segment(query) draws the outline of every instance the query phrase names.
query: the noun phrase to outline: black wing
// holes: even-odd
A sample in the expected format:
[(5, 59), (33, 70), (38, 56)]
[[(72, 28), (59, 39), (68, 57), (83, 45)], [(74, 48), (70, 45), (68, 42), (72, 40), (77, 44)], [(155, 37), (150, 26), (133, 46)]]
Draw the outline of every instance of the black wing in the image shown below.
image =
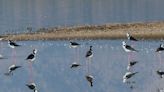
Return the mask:
[(10, 45), (15, 46), (21, 46), (13, 42), (10, 42)]
[(128, 64), (130, 64), (130, 66), (132, 66), (136, 64), (137, 63), (139, 62), (136, 61), (132, 61)]
[(130, 39), (130, 40), (135, 41), (139, 41), (137, 39), (131, 36)]
[(21, 66), (16, 66), (14, 67), (13, 67), (9, 70), (13, 71), (19, 68), (21, 68)]
[(86, 54), (86, 57), (88, 57), (92, 55), (92, 51), (89, 50)]
[(35, 86), (33, 85), (26, 84), (26, 85), (29, 89), (34, 90), (35, 88)]
[(164, 48), (160, 47), (158, 48), (157, 48), (156, 52), (163, 51), (164, 49)]
[(33, 59), (34, 58), (34, 54), (30, 54), (26, 59), (26, 60), (30, 59)]
[(71, 68), (75, 68), (81, 65), (79, 64), (73, 64), (72, 63)]
[(127, 76), (127, 79), (131, 78), (133, 76), (139, 72), (134, 72), (136, 73), (133, 73)]
[(126, 45), (126, 48), (133, 51), (138, 51), (136, 50), (130, 46), (128, 45)]
[(75, 42), (71, 42), (71, 45), (81, 45)]

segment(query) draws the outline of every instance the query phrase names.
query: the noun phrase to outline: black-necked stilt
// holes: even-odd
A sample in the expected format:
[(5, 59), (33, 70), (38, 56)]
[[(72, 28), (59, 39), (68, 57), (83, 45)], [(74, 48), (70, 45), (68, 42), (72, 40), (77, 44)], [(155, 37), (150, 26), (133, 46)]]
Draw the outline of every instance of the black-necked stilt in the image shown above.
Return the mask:
[(87, 75), (85, 76), (87, 81), (89, 82), (91, 87), (93, 86), (93, 76), (91, 75)]
[(19, 46), (21, 45), (19, 45), (13, 41), (9, 40), (8, 43), (9, 47), (14, 48)]
[(77, 48), (80, 44), (76, 42), (70, 42), (70, 47), (73, 48)]
[(88, 50), (85, 56), (86, 58), (90, 58), (93, 57), (92, 48), (92, 46), (90, 46), (89, 52)]
[(123, 49), (127, 52), (138, 52), (138, 50), (136, 50), (129, 45), (128, 46), (124, 40), (122, 43), (122, 45)]
[(88, 60), (86, 61), (87, 71), (88, 75), (90, 72), (89, 65), (91, 62), (91, 60), (93, 56), (92, 50), (92, 46), (90, 46), (90, 48), (87, 52), (85, 56)]
[(71, 68), (75, 68), (81, 65), (76, 62), (79, 62), (79, 55), (78, 48), (76, 47), (80, 46), (80, 44), (76, 42), (70, 42), (70, 46), (71, 48), (75, 48), (75, 53), (73, 53), (77, 56), (74, 56), (74, 60), (75, 60), (73, 64), (72, 62)]
[(127, 71), (128, 70), (137, 63), (139, 62), (137, 61), (130, 61), (127, 67)]
[(156, 49), (156, 52), (159, 52), (164, 51), (164, 47), (163, 44), (159, 44), (161, 45)]
[(78, 66), (82, 66), (81, 65), (75, 62), (73, 63), (72, 64), (70, 68), (77, 68)]
[(21, 66), (17, 66), (15, 64), (11, 65), (8, 69), (9, 69), (7, 74), (6, 72), (5, 75), (9, 75), (14, 73), (12, 72), (19, 68), (21, 68)]
[(124, 76), (123, 77), (123, 83), (126, 83), (127, 79), (129, 79), (133, 76), (139, 72), (133, 72), (135, 73), (131, 72), (126, 72)]
[(33, 53), (30, 54), (26, 59), (26, 60), (30, 60), (31, 62), (35, 60), (35, 54), (37, 53), (37, 49), (35, 49), (34, 48)]
[(34, 83), (29, 83), (31, 84), (26, 84), (26, 85), (29, 89), (35, 91), (33, 92), (38, 92), (36, 86), (36, 84)]
[(126, 33), (126, 35), (128, 39), (128, 40), (135, 41), (139, 41), (137, 39), (133, 37), (128, 33)]
[(161, 77), (159, 78), (163, 78), (164, 76), (164, 71), (158, 70), (155, 72)]

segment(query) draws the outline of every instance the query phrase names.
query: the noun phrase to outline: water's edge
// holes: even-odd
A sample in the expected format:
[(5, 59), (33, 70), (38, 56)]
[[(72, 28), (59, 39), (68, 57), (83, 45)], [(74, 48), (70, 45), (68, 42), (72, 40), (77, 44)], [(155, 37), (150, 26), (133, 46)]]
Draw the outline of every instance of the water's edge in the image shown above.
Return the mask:
[(41, 40), (61, 40), (82, 39), (82, 40), (89, 39), (124, 39), (126, 38), (126, 34), (127, 32), (134, 36), (138, 39), (163, 39), (164, 37), (164, 22), (153, 22), (149, 23), (137, 23), (119, 24), (115, 24), (97, 25), (88, 25), (72, 27), (48, 28), (47, 29), (43, 28), (34, 33), (28, 33), (16, 34), (12, 34), (2, 35), (3, 40)]

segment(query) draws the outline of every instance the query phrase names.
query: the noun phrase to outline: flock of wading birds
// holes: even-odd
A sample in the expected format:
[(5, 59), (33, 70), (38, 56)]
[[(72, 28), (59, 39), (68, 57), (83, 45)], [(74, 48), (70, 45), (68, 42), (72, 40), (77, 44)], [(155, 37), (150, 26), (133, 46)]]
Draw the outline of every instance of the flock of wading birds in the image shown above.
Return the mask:
[[(132, 84), (136, 83), (134, 82), (136, 81), (127, 81), (139, 72), (134, 72), (130, 71), (131, 67), (132, 67), (138, 63), (138, 61), (131, 60), (133, 61), (129, 61), (127, 66), (127, 70), (128, 70), (123, 76), (123, 83)], [(129, 45), (124, 41), (122, 43), (122, 48), (123, 48), (125, 52), (129, 53), (132, 52), (138, 52), (138, 50), (137, 50), (131, 46)], [(91, 45), (89, 51), (88, 50), (85, 57), (89, 59), (89, 60), (85, 62), (91, 62), (90, 58), (94, 57), (93, 56), (92, 47)], [(86, 80), (89, 82), (91, 87), (93, 86), (93, 79), (94, 79), (92, 75), (91, 76), (90, 74), (86, 76)], [(164, 47), (163, 44), (160, 44), (160, 45), (156, 50), (155, 52), (160, 53), (163, 51), (164, 51)], [(128, 33), (126, 35), (128, 40), (133, 41), (138, 41), (137, 39), (132, 36)], [(157, 70), (156, 72), (159, 77), (162, 78), (164, 77), (164, 71), (160, 70)], [(71, 47), (76, 48), (81, 44), (74, 42), (70, 42)], [(73, 64), (72, 62), (71, 68), (75, 68), (81, 65), (76, 62), (74, 62)], [(160, 92), (164, 92), (164, 89), (159, 89), (156, 91)], [(129, 87), (132, 89), (135, 87), (132, 85)]]
[[(137, 65), (138, 61), (130, 61), (128, 64), (127, 68), (128, 72), (127, 71), (123, 77), (123, 83), (134, 83), (134, 80), (133, 82), (127, 81), (127, 80), (131, 78), (136, 74), (139, 72), (133, 72), (129, 71), (131, 67), (133, 67), (136, 63)], [(124, 41), (122, 42), (122, 46), (125, 52), (138, 52), (138, 50), (137, 50), (131, 46), (129, 45)], [(13, 71), (17, 70), (17, 69), (22, 67), (23, 66), (18, 66), (14, 64), (13, 64), (8, 68), (8, 72), (3, 74), (7, 76), (13, 75)], [(27, 56), (26, 61), (27, 59), (30, 63), (34, 61), (36, 56), (37, 50), (38, 49), (34, 49), (32, 53)], [(88, 60), (85, 62), (91, 62), (91, 58), (93, 57), (93, 52), (92, 47), (91, 45), (88, 51), (87, 51), (85, 56)], [(35, 92), (38, 92), (36, 85), (34, 82), (32, 82), (25, 85), (31, 90)], [(90, 74), (85, 75), (86, 79), (89, 83), (92, 88), (93, 85), (93, 81), (94, 77)], [(9, 40), (8, 42), (9, 48), (10, 46), (13, 50), (16, 46), (17, 47), (21, 46), (13, 41)], [(73, 48), (77, 48), (81, 45), (79, 43), (75, 42), (70, 42), (70, 47)], [(128, 40), (133, 41), (138, 41), (137, 39), (132, 36), (128, 33), (126, 35)], [(72, 63), (70, 68), (76, 68), (80, 66), (82, 66), (77, 62), (76, 61)], [(156, 52), (161, 53), (159, 52), (164, 51), (164, 47), (161, 43), (160, 45), (156, 50)], [(164, 71), (160, 70), (157, 70), (156, 73), (161, 77), (159, 78), (163, 78), (164, 76)], [(0, 58), (3, 58), (2, 54), (1, 56), (0, 54)], [(161, 92), (161, 90), (158, 91)], [(4, 38), (0, 39), (1, 40)], [(133, 87), (132, 85), (131, 88)]]

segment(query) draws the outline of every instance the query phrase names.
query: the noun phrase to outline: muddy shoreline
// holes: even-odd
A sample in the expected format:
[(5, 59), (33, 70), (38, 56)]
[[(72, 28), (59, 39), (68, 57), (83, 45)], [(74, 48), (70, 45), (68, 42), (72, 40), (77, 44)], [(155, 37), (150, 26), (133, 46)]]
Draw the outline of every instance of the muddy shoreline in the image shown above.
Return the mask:
[(64, 27), (56, 28), (58, 27), (52, 28), (46, 28), (48, 29), (42, 28), (35, 33), (31, 33), (11, 34), (4, 35), (0, 36), (3, 37), (3, 40), (24, 40), (69, 40), (78, 39), (82, 40), (91, 39), (126, 39), (126, 33), (128, 32), (134, 36), (138, 39), (164, 39), (164, 22), (152, 22), (150, 23), (137, 23), (119, 24), (114, 24), (96, 25), (88, 25), (69, 27)]

